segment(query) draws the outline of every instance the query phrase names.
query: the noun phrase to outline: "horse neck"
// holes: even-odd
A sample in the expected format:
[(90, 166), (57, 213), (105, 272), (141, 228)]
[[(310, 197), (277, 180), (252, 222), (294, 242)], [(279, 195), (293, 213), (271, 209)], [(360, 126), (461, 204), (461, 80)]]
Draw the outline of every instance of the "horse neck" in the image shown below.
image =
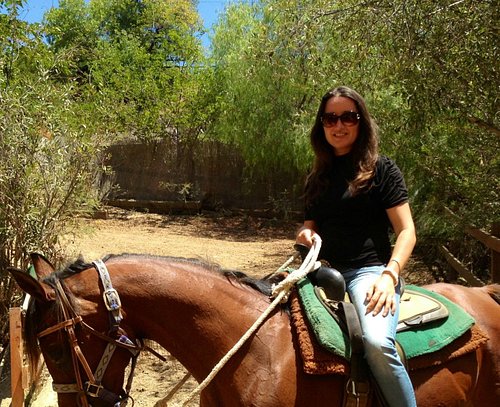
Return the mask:
[(159, 263), (152, 267), (142, 264), (134, 271), (126, 272), (128, 283), (119, 289), (126, 316), (125, 324), (132, 326), (133, 331), (138, 332), (160, 344), (178, 360), (197, 378), (203, 378), (210, 370), (239, 339), (266, 308), (270, 304), (265, 296), (236, 281), (231, 281), (219, 274), (201, 267), (187, 264), (177, 264)]

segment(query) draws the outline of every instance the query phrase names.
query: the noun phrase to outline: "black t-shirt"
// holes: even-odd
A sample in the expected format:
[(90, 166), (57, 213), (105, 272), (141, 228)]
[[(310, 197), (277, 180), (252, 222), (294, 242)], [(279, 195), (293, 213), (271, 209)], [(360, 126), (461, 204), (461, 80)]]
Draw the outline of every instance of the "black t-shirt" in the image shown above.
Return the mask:
[(355, 174), (351, 153), (340, 157), (335, 157), (332, 169), (329, 175), (330, 179), (330, 187), (316, 199), (314, 203), (305, 209), (305, 220), (314, 220), (317, 226), (317, 231), (322, 239), (322, 245), (319, 259), (326, 259), (331, 265), (341, 271), (351, 268), (357, 268), (365, 266), (386, 264), (390, 260), (391, 250), (389, 235), (390, 222), (385, 210), (408, 201), (408, 192), (401, 172), (394, 162), (384, 156), (380, 156), (377, 162), (374, 176), (369, 189), (352, 197), (348, 189), (348, 182), (354, 178)]

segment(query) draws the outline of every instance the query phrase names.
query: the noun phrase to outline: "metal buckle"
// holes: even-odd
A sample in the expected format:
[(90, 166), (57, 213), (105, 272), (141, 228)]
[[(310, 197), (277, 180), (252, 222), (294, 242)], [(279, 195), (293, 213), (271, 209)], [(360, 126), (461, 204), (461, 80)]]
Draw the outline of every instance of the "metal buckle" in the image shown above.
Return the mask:
[(116, 290), (112, 288), (108, 289), (103, 292), (103, 299), (106, 307), (108, 311), (114, 311), (120, 308), (121, 308), (121, 303), (120, 298)]
[(351, 379), (349, 379), (346, 385), (346, 391), (347, 393), (352, 395), (357, 399), (358, 399), (363, 395), (367, 395), (369, 392), (369, 386), (366, 386), (367, 382), (357, 382)]
[(85, 384), (86, 388), (85, 391), (88, 396), (96, 398), (99, 397), (99, 393), (103, 388), (103, 386), (99, 384), (96, 384), (88, 382)]
[(356, 387), (356, 383), (352, 380), (350, 378), (346, 384), (346, 391), (347, 393), (352, 395), (357, 396)]

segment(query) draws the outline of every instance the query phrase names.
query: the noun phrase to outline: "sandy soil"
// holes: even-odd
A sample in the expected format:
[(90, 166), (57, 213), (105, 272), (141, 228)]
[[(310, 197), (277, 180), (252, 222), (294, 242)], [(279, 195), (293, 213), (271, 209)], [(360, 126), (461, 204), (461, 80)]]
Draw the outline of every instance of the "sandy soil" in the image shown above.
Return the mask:
[[(255, 218), (243, 215), (235, 216), (228, 214), (206, 214), (198, 216), (168, 216), (125, 211), (109, 208), (105, 211), (106, 219), (81, 219), (79, 235), (66, 237), (66, 249), (72, 259), (81, 254), (87, 260), (93, 260), (110, 253), (142, 253), (200, 258), (217, 263), (226, 268), (236, 269), (255, 276), (262, 276), (275, 271), (293, 252), (293, 238), (299, 225), (295, 222), (279, 222), (272, 220)], [(136, 407), (152, 406), (169, 392), (172, 387), (187, 373), (182, 366), (174, 360), (169, 360), (166, 364), (150, 354), (142, 354), (139, 360), (131, 393)], [(45, 370), (31, 406), (48, 407), (57, 406), (55, 394), (51, 389), (51, 381)], [(407, 269), (407, 281), (414, 284), (425, 284), (434, 280), (423, 264), (412, 262)], [(0, 387), (0, 407), (10, 406), (10, 382), (5, 368)], [(169, 405), (174, 405), (183, 400), (197, 383), (190, 378)], [(169, 356), (165, 350), (157, 346), (156, 350), (165, 356)], [(197, 405), (196, 398), (190, 405)]]

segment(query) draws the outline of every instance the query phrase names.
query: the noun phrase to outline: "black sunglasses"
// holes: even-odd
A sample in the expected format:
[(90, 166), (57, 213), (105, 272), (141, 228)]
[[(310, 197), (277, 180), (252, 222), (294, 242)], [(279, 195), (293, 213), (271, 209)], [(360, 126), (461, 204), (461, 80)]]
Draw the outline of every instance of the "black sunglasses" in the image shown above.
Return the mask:
[(339, 119), (344, 125), (348, 126), (352, 126), (357, 125), (361, 117), (357, 112), (352, 111), (348, 111), (339, 115), (332, 113), (324, 113), (321, 118), (321, 121), (324, 127), (332, 127), (336, 125)]

